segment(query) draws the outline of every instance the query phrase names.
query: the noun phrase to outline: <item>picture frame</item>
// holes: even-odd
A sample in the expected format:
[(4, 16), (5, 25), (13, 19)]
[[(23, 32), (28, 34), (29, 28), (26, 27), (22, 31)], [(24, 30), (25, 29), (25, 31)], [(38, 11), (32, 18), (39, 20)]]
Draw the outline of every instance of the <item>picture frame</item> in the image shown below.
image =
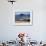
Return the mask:
[(16, 11), (15, 14), (15, 25), (18, 26), (31, 26), (33, 23), (33, 12), (31, 11)]

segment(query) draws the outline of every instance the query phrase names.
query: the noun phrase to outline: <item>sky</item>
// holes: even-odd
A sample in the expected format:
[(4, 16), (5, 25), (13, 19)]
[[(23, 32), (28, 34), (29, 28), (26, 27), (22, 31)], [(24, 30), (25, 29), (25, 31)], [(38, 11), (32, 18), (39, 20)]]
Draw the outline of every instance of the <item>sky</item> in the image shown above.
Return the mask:
[[(29, 12), (24, 13), (26, 12), (18, 14), (17, 15), (18, 11), (15, 16), (15, 19), (25, 19), (23, 18), (27, 19), (25, 18), (30, 18), (30, 12), (28, 13)], [(22, 14), (24, 15), (21, 15)]]

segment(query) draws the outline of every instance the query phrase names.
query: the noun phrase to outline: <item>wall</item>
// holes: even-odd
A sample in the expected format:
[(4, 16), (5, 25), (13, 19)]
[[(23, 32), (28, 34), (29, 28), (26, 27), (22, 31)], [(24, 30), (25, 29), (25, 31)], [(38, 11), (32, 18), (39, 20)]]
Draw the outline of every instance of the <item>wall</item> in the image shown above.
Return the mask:
[[(46, 0), (17, 0), (16, 3), (15, 2), (13, 6), (11, 3), (7, 2), (7, 0), (0, 0), (0, 40), (8, 40), (15, 39), (16, 38), (18, 33), (21, 32), (25, 32), (31, 35), (30, 37), (33, 39), (38, 41), (43, 40), (43, 41), (46, 40)], [(13, 21), (12, 22), (14, 14), (16, 10), (31, 10), (32, 8), (33, 12), (33, 25), (31, 26), (16, 26), (12, 23)], [(13, 25), (12, 26), (12, 24), (13, 24)]]

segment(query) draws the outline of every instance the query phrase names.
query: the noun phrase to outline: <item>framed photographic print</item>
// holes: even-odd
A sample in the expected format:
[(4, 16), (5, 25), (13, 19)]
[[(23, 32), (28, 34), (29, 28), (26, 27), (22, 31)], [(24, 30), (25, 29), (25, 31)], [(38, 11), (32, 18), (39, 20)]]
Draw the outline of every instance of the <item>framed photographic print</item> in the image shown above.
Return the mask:
[(28, 25), (26, 26), (30, 25), (28, 26), (32, 25), (33, 20), (31, 19), (33, 19), (32, 15), (32, 11), (18, 11), (16, 12), (15, 13), (15, 25), (21, 26), (22, 25)]

